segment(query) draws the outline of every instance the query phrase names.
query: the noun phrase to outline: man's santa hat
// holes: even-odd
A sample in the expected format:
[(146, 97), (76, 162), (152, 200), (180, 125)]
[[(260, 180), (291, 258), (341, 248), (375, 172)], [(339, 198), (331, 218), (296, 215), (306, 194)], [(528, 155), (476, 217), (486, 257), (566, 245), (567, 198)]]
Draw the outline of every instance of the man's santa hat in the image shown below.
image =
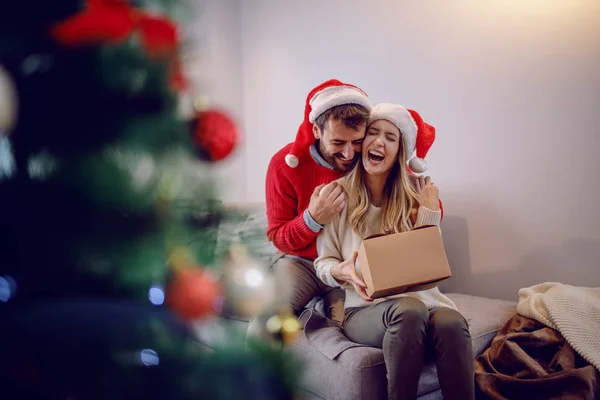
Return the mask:
[[(436, 129), (432, 126), (423, 121), (422, 117), (415, 111), (411, 110), (399, 105), (387, 103), (382, 103), (373, 107), (368, 123), (369, 125), (377, 120), (387, 120), (396, 126), (401, 132), (404, 144), (406, 160), (409, 160), (409, 166), (412, 171), (417, 173), (421, 173), (427, 171), (427, 163), (425, 158), (435, 139)], [(416, 148), (416, 157), (411, 158)]]
[(371, 102), (364, 91), (353, 85), (340, 82), (339, 80), (332, 79), (322, 83), (310, 91), (307, 97), (305, 106), (304, 119), (298, 130), (296, 138), (289, 152), (285, 158), (286, 164), (292, 168), (298, 167), (300, 155), (309, 154), (309, 149), (315, 140), (313, 133), (313, 124), (318, 117), (325, 112), (330, 109), (337, 106), (349, 104), (355, 104), (363, 106), (370, 112), (372, 108)]

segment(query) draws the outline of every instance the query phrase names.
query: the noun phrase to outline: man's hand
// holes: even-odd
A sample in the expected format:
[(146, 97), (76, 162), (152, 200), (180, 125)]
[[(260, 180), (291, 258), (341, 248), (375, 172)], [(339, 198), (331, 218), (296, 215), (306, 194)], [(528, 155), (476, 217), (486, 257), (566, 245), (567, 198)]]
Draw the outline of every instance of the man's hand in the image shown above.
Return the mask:
[(429, 176), (425, 177), (421, 176), (422, 177), (416, 177), (415, 185), (417, 190), (418, 195), (418, 199), (419, 205), (423, 206), (431, 210), (436, 211), (440, 210), (439, 199), (439, 190), (437, 186), (432, 182)]
[(345, 206), (345, 193), (342, 187), (335, 181), (326, 185), (324, 184), (317, 186), (312, 194), (308, 209), (309, 212), (314, 221), (321, 225), (325, 225), (332, 221), (335, 215), (339, 214)]
[(366, 301), (373, 301), (373, 299), (366, 294), (366, 285), (356, 272), (355, 264), (358, 253), (356, 249), (350, 258), (331, 268), (331, 275), (339, 282), (344, 283), (346, 282), (352, 284), (359, 296)]

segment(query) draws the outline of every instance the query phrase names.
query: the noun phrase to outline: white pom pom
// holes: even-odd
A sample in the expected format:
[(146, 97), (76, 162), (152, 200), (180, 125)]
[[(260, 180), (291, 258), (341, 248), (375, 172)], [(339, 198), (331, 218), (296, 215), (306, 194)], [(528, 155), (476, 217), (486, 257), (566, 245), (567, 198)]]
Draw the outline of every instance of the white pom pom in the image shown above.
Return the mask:
[(415, 157), (410, 160), (409, 165), (410, 169), (414, 172), (419, 173), (425, 172), (427, 169), (427, 161), (421, 158)]
[(0, 65), (0, 133), (8, 134), (14, 127), (17, 120), (18, 110), (18, 101), (16, 88), (12, 79), (6, 70)]
[(299, 162), (297, 157), (292, 154), (287, 154), (285, 157), (285, 161), (288, 166), (292, 168), (296, 168), (298, 166)]

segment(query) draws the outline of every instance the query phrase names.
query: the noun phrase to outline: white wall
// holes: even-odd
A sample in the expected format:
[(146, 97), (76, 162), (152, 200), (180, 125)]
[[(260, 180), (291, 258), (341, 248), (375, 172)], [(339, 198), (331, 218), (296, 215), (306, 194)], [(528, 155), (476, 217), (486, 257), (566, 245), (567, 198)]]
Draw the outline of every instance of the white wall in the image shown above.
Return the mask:
[(429, 155), (430, 173), (439, 184), (446, 211), (444, 234), (455, 275), (446, 288), (496, 297), (515, 298), (517, 288), (543, 281), (555, 280), (579, 285), (600, 286), (600, 23), (600, 2), (595, 0), (500, 0), (406, 1), (322, 0), (291, 1), (255, 0), (241, 2), (242, 31), (243, 117), (246, 136), (246, 198), (251, 201), (263, 201), (265, 172), (272, 153), (293, 139), (302, 118), (306, 93), (315, 85), (332, 76), (361, 86), (375, 102), (398, 102), (417, 110), (438, 129), (438, 138)]
[[(191, 13), (183, 18), (192, 18), (185, 34), (187, 44), (184, 59), (185, 71), (191, 82), (194, 94), (207, 99), (209, 106), (219, 108), (227, 112), (238, 124), (243, 132), (242, 62), (241, 5), (240, 0), (187, 0), (186, 4)], [(246, 195), (245, 167), (246, 163), (246, 149), (243, 141), (233, 154), (226, 159), (214, 164), (215, 179), (218, 179), (218, 188), (221, 198), (230, 202), (242, 202)]]

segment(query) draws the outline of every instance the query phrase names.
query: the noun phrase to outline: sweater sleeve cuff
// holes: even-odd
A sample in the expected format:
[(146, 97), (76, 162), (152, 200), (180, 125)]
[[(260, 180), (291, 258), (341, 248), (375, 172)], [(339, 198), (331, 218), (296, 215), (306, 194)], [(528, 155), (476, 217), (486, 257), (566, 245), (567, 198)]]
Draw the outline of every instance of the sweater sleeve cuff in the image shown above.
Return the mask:
[(320, 277), (322, 281), (326, 284), (331, 287), (340, 287), (340, 283), (335, 279), (331, 273), (331, 271), (332, 267), (337, 264), (334, 262), (329, 262), (324, 266), (323, 266), (320, 272)]
[(323, 226), (319, 224), (313, 219), (308, 210), (309, 209), (306, 209), (303, 214), (303, 219), (306, 224), (312, 231), (316, 233), (320, 232), (323, 227)]
[(435, 211), (430, 209), (422, 206), (420, 206), (418, 212), (415, 226), (416, 228), (424, 226), (433, 225), (439, 225), (441, 221), (441, 210)]

